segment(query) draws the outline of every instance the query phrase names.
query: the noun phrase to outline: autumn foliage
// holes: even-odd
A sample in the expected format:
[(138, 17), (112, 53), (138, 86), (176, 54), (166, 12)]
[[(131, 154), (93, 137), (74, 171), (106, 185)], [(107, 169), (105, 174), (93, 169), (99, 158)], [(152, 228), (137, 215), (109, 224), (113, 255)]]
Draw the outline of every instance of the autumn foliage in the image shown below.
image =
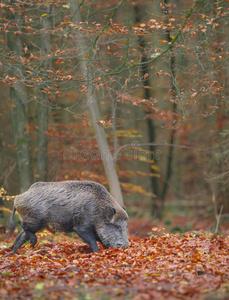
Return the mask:
[[(229, 133), (228, 126), (229, 12), (228, 1), (177, 0), (143, 1), (114, 0), (100, 1), (67, 1), (63, 0), (9, 1), (3, 0), (0, 4), (0, 42), (1, 46), (0, 81), (1, 100), (0, 105), (0, 189), (0, 217), (5, 218), (4, 222), (0, 222), (0, 230), (6, 230), (6, 214), (11, 211), (12, 205), (9, 200), (36, 181), (89, 180), (96, 181), (108, 187), (109, 181), (105, 174), (94, 128), (103, 129), (112, 155), (130, 218), (163, 217), (164, 224), (171, 224), (171, 230), (180, 225), (182, 232), (195, 228), (216, 228), (215, 233), (224, 231), (225, 235), (216, 235), (203, 231), (157, 236), (155, 231), (150, 235), (134, 235), (141, 225), (135, 222), (135, 231), (130, 231), (131, 246), (126, 249), (105, 249), (99, 244), (100, 252), (96, 254), (90, 252), (89, 247), (70, 237), (39, 236), (39, 242), (33, 250), (28, 243), (15, 255), (11, 255), (11, 250), (6, 248), (14, 241), (5, 241), (5, 233), (0, 234), (0, 299), (160, 299), (229, 299), (229, 242), (228, 231), (229, 201)], [(99, 115), (93, 127), (88, 95), (93, 96), (98, 106)], [(184, 219), (181, 225), (175, 218), (176, 213)], [(206, 218), (211, 220), (205, 227)]]
[(217, 236), (201, 230), (197, 232), (189, 232), (182, 236), (175, 234), (165, 234), (160, 237), (153, 236), (141, 239), (137, 238), (130, 238), (131, 246), (124, 250), (116, 248), (105, 249), (100, 243), (100, 253), (91, 253), (89, 247), (76, 240), (67, 241), (62, 240), (58, 242), (51, 240), (40, 239), (38, 243), (33, 250), (28, 244), (22, 247), (17, 255), (8, 255), (11, 250), (1, 250), (0, 265), (1, 278), (0, 283), (0, 295), (1, 299), (88, 299), (210, 299), (210, 294), (218, 299), (227, 299), (229, 291), (229, 271), (228, 267), (229, 261), (229, 235)]

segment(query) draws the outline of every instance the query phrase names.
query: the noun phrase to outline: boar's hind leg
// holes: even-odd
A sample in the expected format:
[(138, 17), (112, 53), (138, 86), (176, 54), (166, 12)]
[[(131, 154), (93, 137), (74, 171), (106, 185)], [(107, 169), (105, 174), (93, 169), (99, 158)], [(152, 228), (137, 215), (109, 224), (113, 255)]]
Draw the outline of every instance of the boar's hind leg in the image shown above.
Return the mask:
[(89, 245), (93, 252), (99, 252), (98, 245), (97, 247), (96, 239), (92, 231), (91, 233), (89, 230), (76, 227), (73, 228), (73, 229), (80, 237), (83, 241)]
[(30, 241), (32, 245), (33, 248), (37, 242), (37, 238), (34, 232), (33, 233), (24, 221), (21, 225), (24, 230), (26, 234), (26, 235)]
[(20, 249), (23, 244), (28, 240), (29, 240), (29, 238), (26, 234), (23, 228), (20, 233), (17, 235), (14, 245), (14, 254), (16, 253), (18, 249)]

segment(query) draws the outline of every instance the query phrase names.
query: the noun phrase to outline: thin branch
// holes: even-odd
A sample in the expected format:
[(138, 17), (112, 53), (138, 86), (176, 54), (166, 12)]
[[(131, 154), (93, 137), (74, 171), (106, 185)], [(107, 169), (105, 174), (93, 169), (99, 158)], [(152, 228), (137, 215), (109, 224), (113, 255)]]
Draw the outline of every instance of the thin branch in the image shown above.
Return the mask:
[(10, 169), (8, 173), (6, 174), (5, 179), (2, 185), (2, 187), (5, 185), (9, 177), (15, 168), (16, 166), (16, 161)]
[[(74, 17), (79, 10), (80, 8), (83, 4), (85, 0), (82, 0), (77, 7), (70, 18), (70, 20), (73, 20)], [(69, 38), (70, 32), (71, 27), (68, 25), (68, 30), (66, 39), (62, 47), (61, 48), (62, 51), (65, 47), (67, 43)]]
[(106, 28), (110, 26), (111, 22), (111, 21), (115, 15), (117, 11), (124, 1), (125, 0), (121, 0), (118, 4), (114, 9), (114, 10), (109, 19), (109, 20), (106, 25), (105, 24), (103, 28), (102, 28), (100, 33), (98, 34), (97, 35), (94, 40), (91, 44), (91, 45), (88, 52), (88, 57), (89, 57), (91, 52), (97, 41), (102, 34), (105, 30)]
[(143, 146), (167, 146), (179, 148), (190, 150), (205, 152), (212, 153), (216, 153), (209, 149), (212, 149), (210, 148), (199, 148), (182, 145), (180, 145), (170, 144), (166, 142), (154, 143), (142, 143), (142, 144), (135, 142), (131, 143), (133, 144), (128, 144), (124, 145), (117, 149), (117, 150), (114, 154), (114, 155), (113, 159), (116, 164), (117, 158), (119, 153), (122, 149), (130, 147), (135, 148), (133, 149), (139, 148)]
[(203, 0), (195, 0), (193, 4), (189, 10), (187, 10), (185, 16), (182, 27), (181, 28), (174, 37), (166, 48), (162, 52), (157, 55), (155, 53), (155, 56), (148, 60), (144, 62), (134, 63), (128, 67), (124, 69), (122, 69), (122, 68), (125, 64), (125, 62), (120, 66), (112, 72), (104, 74), (100, 76), (101, 78), (110, 75), (114, 75), (119, 73), (121, 69), (123, 70), (121, 71), (126, 71), (133, 67), (146, 65), (154, 61), (162, 56), (166, 53), (171, 49), (173, 45), (180, 36), (182, 34), (183, 30), (186, 26), (186, 22), (188, 18), (190, 18), (191, 15), (197, 4), (203, 2)]
[(217, 217), (215, 232), (216, 236), (218, 234), (220, 221), (223, 209), (223, 206), (221, 206), (220, 212), (221, 213), (217, 214), (216, 219)]

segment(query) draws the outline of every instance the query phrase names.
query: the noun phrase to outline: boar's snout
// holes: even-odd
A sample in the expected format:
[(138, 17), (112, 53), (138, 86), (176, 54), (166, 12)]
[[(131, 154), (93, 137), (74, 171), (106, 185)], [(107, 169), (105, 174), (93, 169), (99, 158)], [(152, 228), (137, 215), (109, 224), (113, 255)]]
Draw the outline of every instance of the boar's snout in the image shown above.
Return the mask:
[(129, 241), (128, 243), (125, 243), (124, 246), (123, 244), (121, 248), (124, 249), (125, 249), (130, 246), (130, 245)]
[(120, 248), (125, 249), (130, 246), (130, 244), (128, 240), (126, 242), (121, 244), (122, 243), (116, 245), (118, 246), (116, 247)]

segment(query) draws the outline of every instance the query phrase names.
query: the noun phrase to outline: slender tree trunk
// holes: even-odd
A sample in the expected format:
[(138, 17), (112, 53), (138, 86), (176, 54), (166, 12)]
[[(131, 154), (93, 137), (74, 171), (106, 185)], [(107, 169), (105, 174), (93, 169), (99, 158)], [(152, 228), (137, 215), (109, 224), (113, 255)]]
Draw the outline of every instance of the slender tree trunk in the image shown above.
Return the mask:
[[(38, 147), (37, 162), (37, 174), (39, 175), (38, 180), (47, 181), (47, 155), (48, 139), (45, 133), (48, 128), (48, 109), (49, 95), (46, 93), (42, 93), (43, 97), (42, 101), (38, 105), (37, 113), (38, 125), (38, 132), (37, 143)], [(50, 36), (47, 29), (52, 26), (52, 9), (53, 9), (52, 5), (49, 5), (46, 10), (47, 15), (44, 22), (44, 27), (45, 31), (43, 31), (42, 38), (42, 49), (45, 56), (44, 62), (44, 66), (45, 70), (50, 69), (51, 59), (48, 55), (50, 54), (51, 47)], [(43, 89), (47, 86), (43, 84), (42, 89)]]
[[(99, 105), (93, 91), (93, 86), (90, 81), (92, 77), (91, 74), (91, 68), (88, 64), (88, 61), (85, 61), (85, 50), (90, 48), (87, 45), (85, 38), (82, 32), (78, 30), (77, 43), (77, 48), (79, 55), (81, 72), (85, 75), (87, 82), (87, 91), (86, 98), (91, 120), (92, 125), (96, 138), (104, 168), (107, 179), (109, 184), (110, 192), (112, 195), (120, 205), (123, 205), (123, 199), (115, 165), (113, 161), (112, 153), (111, 153), (106, 136), (105, 131), (103, 127), (99, 125), (100, 117)], [(81, 16), (78, 10), (75, 16), (77, 21), (81, 21)], [(74, 11), (76, 8), (74, 5)]]
[[(146, 99), (150, 99), (152, 95), (150, 89), (144, 87), (150, 86), (150, 81), (148, 75), (149, 73), (150, 75), (150, 70), (149, 65), (146, 63), (147, 61), (146, 46), (146, 42), (143, 36), (139, 35), (138, 37), (139, 47), (140, 45), (141, 59), (142, 66), (141, 69), (142, 75), (142, 79), (144, 90), (144, 98)], [(153, 205), (152, 210), (153, 215), (157, 216), (158, 212), (158, 208), (156, 198), (160, 197), (159, 196), (159, 185), (158, 178), (154, 176), (156, 171), (151, 169), (150, 167), (151, 179), (151, 183), (153, 192), (156, 197), (152, 197), (152, 201)], [(150, 144), (151, 143), (155, 143), (156, 137), (155, 127), (154, 120), (150, 118), (147, 118), (148, 135)], [(135, 22), (137, 23), (141, 22), (141, 11), (139, 7), (140, 6), (135, 6)], [(154, 160), (154, 158), (153, 154), (157, 147), (153, 146), (149, 146), (150, 153), (150, 160), (154, 161), (154, 164), (158, 163)], [(150, 113), (147, 110), (146, 113)]]
[(8, 34), (8, 39), (7, 41), (9, 50), (11, 54), (15, 59), (10, 68), (9, 75), (11, 78), (15, 77), (14, 84), (10, 88), (10, 94), (12, 109), (12, 121), (14, 138), (16, 150), (16, 159), (18, 171), (19, 179), (20, 191), (21, 193), (28, 189), (32, 182), (32, 173), (30, 161), (29, 150), (29, 137), (26, 128), (25, 108), (26, 96), (25, 90), (23, 86), (20, 82), (24, 77), (24, 72), (22, 64), (19, 62), (21, 54), (22, 48), (21, 34), (13, 34), (17, 31), (21, 31), (21, 16), (17, 12), (17, 7), (15, 6), (13, 1), (11, 1), (12, 8), (16, 10), (11, 16), (11, 22), (14, 22), (18, 24), (17, 26), (12, 26), (10, 31)]
[[(176, 96), (175, 73), (175, 60), (174, 51), (173, 47), (171, 47), (170, 52), (169, 63), (171, 74), (171, 94), (174, 100), (172, 105), (172, 109), (174, 114), (173, 120), (173, 124), (174, 128), (171, 130), (169, 142), (167, 143), (174, 144), (176, 132), (176, 127), (175, 129), (176, 121), (176, 113), (177, 109)], [(167, 161), (165, 178), (160, 197), (162, 202), (163, 203), (164, 203), (168, 187), (169, 181), (172, 175), (172, 171), (173, 153), (173, 148), (175, 147), (169, 147), (168, 159)], [(166, 38), (168, 42), (171, 42), (171, 35), (170, 30), (166, 30)], [(165, 5), (165, 15), (168, 15), (168, 1), (164, 0)]]
[[(87, 102), (90, 114), (92, 124), (96, 137), (97, 142), (103, 163), (104, 169), (108, 180), (110, 191), (112, 195), (120, 205), (123, 205), (123, 200), (120, 185), (112, 155), (108, 143), (105, 132), (103, 127), (97, 124), (101, 118), (100, 117), (99, 107), (97, 101), (94, 96), (92, 90), (91, 84), (89, 83), (88, 87)], [(89, 79), (91, 78), (90, 73), (88, 73)]]
[(0, 187), (2, 187), (4, 181), (3, 176), (3, 168), (4, 170), (3, 165), (4, 158), (3, 147), (3, 140), (1, 136), (0, 137)]
[[(46, 132), (48, 128), (48, 106), (40, 104), (38, 104), (37, 119), (38, 117), (38, 131), (37, 144), (38, 148), (37, 159), (37, 174), (39, 175), (38, 179), (42, 181), (47, 181), (47, 146), (48, 142), (47, 137), (45, 134), (45, 130)], [(47, 95), (43, 98), (47, 99)]]

